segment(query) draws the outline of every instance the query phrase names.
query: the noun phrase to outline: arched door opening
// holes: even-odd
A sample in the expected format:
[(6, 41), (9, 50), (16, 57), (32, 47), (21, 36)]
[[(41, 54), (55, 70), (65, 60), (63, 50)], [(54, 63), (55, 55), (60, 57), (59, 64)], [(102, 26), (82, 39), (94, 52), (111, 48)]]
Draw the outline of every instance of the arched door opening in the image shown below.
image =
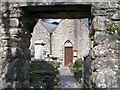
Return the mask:
[(67, 40), (65, 43), (64, 48), (64, 66), (67, 66), (73, 62), (73, 46), (71, 42), (72, 41)]

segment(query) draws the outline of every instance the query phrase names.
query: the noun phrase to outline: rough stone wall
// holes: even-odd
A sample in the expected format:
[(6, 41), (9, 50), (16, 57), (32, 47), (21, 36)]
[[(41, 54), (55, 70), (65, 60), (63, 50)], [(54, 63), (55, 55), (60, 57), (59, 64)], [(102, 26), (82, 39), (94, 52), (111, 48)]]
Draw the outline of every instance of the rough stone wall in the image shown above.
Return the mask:
[[(54, 32), (53, 31), (52, 38), (52, 54), (57, 57), (61, 59), (64, 59), (64, 45), (67, 40), (70, 40), (73, 45), (73, 50), (78, 50), (78, 58), (82, 58), (85, 54), (88, 54), (89, 50), (89, 32), (88, 28), (85, 24), (84, 22), (79, 19), (63, 19)], [(87, 49), (84, 49), (85, 48)]]
[(111, 0), (112, 1), (108, 0), (100, 0), (102, 1), (98, 0), (48, 0), (50, 1), (46, 0), (0, 0), (3, 2), (19, 2), (20, 6), (34, 6), (47, 5), (56, 5), (65, 4), (63, 5), (71, 4), (75, 5), (76, 4), (89, 4), (97, 2), (99, 3), (104, 2), (117, 2), (120, 0), (113, 0), (115, 1)]
[[(94, 3), (92, 10), (92, 15), (93, 13), (94, 17), (92, 21), (90, 36), (91, 34), (91, 42), (93, 45), (91, 44), (92, 54), (92, 67), (93, 71), (92, 76), (92, 80), (96, 85), (97, 87), (104, 88), (116, 88), (120, 87), (120, 82), (119, 84), (120, 76), (120, 52), (120, 35), (118, 27), (119, 27), (120, 19), (117, 21), (112, 20), (111, 18), (114, 14), (118, 12), (120, 13), (120, 5), (116, 3)], [(115, 28), (116, 27), (118, 28)]]
[(29, 80), (28, 71), (28, 61), (30, 58), (29, 51), (28, 47), (29, 47), (31, 35), (29, 30), (26, 27), (26, 22), (24, 14), (19, 7), (19, 5), (18, 4), (8, 3), (2, 3), (2, 7), (1, 9), (2, 13), (2, 17), (0, 25), (0, 66), (1, 70), (0, 74), (0, 88), (16, 88), (14, 87), (21, 88), (28, 87), (29, 85), (29, 83), (28, 78)]

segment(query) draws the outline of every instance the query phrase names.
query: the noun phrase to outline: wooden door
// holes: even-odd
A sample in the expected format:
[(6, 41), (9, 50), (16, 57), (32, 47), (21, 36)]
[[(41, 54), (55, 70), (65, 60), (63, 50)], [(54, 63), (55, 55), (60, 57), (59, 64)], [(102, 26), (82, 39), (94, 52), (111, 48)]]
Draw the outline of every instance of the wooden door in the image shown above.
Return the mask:
[(67, 65), (73, 62), (73, 47), (65, 47), (65, 53), (64, 62), (64, 66), (69, 66)]

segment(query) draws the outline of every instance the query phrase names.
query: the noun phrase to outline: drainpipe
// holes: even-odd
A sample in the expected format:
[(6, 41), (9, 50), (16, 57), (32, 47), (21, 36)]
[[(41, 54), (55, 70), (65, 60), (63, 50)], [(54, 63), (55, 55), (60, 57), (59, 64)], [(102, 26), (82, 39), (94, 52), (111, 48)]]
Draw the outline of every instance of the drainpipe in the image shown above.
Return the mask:
[(52, 42), (51, 44), (52, 33), (50, 33), (50, 55), (52, 55)]

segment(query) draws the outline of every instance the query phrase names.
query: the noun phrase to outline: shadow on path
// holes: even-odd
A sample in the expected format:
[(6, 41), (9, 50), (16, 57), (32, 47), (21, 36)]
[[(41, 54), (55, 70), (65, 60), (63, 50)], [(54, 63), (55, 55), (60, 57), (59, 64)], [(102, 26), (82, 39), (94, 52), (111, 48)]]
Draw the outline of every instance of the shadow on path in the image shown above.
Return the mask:
[(62, 89), (63, 90), (64, 88), (68, 89), (66, 88), (70, 89), (77, 88), (75, 89), (79, 88), (78, 84), (74, 77), (74, 75), (70, 72), (69, 67), (61, 67), (57, 70), (59, 70), (60, 76), (58, 77), (59, 81), (57, 85), (56, 84), (55, 89)]

